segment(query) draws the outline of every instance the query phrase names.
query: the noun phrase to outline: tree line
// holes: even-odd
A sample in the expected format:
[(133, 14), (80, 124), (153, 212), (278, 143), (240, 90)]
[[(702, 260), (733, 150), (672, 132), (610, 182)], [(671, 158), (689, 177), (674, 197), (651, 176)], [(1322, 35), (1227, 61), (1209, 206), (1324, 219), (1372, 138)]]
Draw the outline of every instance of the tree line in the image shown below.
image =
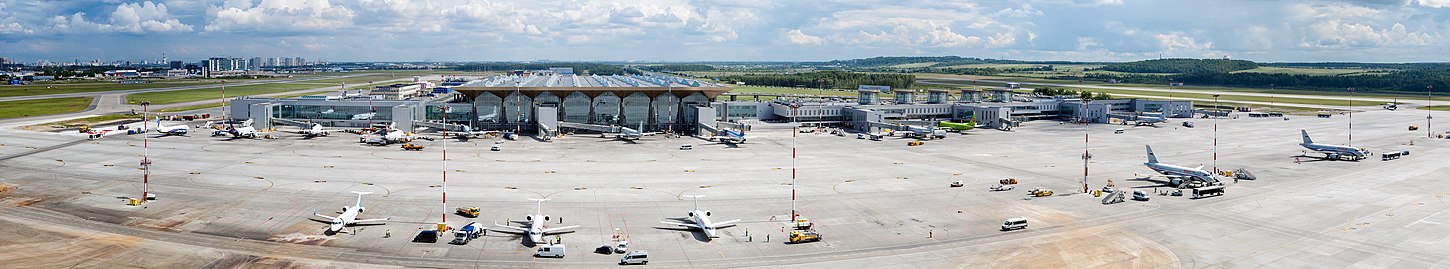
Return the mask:
[(473, 71), (477, 72), (486, 71), (540, 70), (556, 67), (560, 67), (573, 68), (575, 73), (579, 75), (622, 75), (643, 74), (643, 72), (636, 69), (618, 65), (595, 63), (474, 63), (457, 66), (453, 70), (464, 71)]
[(915, 76), (906, 74), (885, 74), (863, 73), (840, 71), (819, 71), (815, 72), (788, 74), (749, 74), (724, 76), (719, 79), (731, 82), (743, 82), (748, 85), (756, 85), (790, 87), (799, 86), (813, 88), (826, 88), (853, 89), (861, 85), (881, 85), (901, 89), (911, 88), (915, 81)]
[(1142, 61), (1119, 63), (1112, 63), (1102, 66), (1100, 70), (1134, 73), (1175, 73), (1179, 74), (1194, 73), (1226, 73), (1235, 71), (1253, 69), (1258, 67), (1257, 63), (1251, 61), (1239, 60), (1204, 59), (1155, 59)]
[(1062, 88), (1044, 87), (1040, 88), (1035, 88), (1033, 91), (1034, 94), (1046, 96), (1076, 96), (1080, 98), (1095, 100), (1103, 100), (1112, 99), (1111, 95), (1105, 92), (1094, 92), (1083, 90), (1079, 91)]

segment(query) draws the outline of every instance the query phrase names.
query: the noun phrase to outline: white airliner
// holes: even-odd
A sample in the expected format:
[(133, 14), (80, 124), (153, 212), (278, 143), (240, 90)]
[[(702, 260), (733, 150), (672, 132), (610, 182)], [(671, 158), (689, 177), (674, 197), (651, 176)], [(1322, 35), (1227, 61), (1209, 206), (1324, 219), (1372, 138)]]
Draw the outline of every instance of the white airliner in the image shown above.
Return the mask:
[(1135, 126), (1156, 126), (1157, 122), (1158, 123), (1168, 122), (1166, 116), (1161, 114), (1156, 117), (1152, 117), (1147, 115), (1140, 115), (1135, 122)]
[(523, 233), (528, 235), (529, 242), (536, 243), (545, 243), (543, 236), (552, 234), (569, 233), (571, 229), (576, 228), (580, 226), (569, 226), (550, 228), (545, 227), (544, 224), (551, 219), (550, 216), (541, 213), (541, 203), (551, 199), (536, 199), (530, 198), (537, 203), (536, 214), (526, 216), (524, 223), (526, 223), (527, 227), (518, 227), (500, 224), (495, 223), (493, 230), (508, 233)]
[(157, 132), (163, 135), (186, 135), (189, 131), (190, 127), (185, 125), (167, 126), (163, 125), (159, 117), (156, 121), (157, 126), (156, 128)]
[(1202, 165), (1195, 168), (1190, 168), (1183, 166), (1168, 164), (1159, 162), (1150, 146), (1145, 146), (1147, 153), (1147, 161), (1144, 165), (1153, 170), (1172, 179), (1174, 178), (1181, 179), (1194, 179), (1209, 182), (1215, 181), (1213, 174), (1202, 169)]
[(1348, 146), (1314, 143), (1305, 130), (1301, 130), (1301, 133), (1303, 141), (1300, 145), (1305, 148), (1311, 150), (1325, 154), (1325, 159), (1334, 160), (1339, 160), (1346, 156), (1351, 160), (1358, 160), (1363, 159), (1370, 154), (1367, 150)]
[(661, 133), (659, 132), (642, 132), (644, 123), (642, 121), (639, 125), (639, 129), (634, 129), (626, 127), (620, 127), (620, 133), (605, 133), (601, 134), (601, 137), (613, 136), (619, 139), (624, 140), (636, 140), (641, 138), (644, 136), (651, 136)]
[(262, 135), (252, 126), (253, 121), (249, 119), (240, 124), (242, 126), (231, 125), (225, 130), (218, 130), (213, 132), (213, 136), (228, 135), (232, 136), (234, 138), (256, 138)]
[(336, 217), (327, 216), (319, 214), (314, 211), (314, 215), (320, 217), (330, 220), (330, 225), (327, 231), (330, 234), (334, 234), (340, 231), (345, 227), (364, 222), (374, 222), (387, 221), (391, 218), (371, 219), (357, 219), (357, 216), (365, 210), (361, 203), (362, 195), (371, 194), (371, 192), (363, 192), (353, 191), (353, 193), (358, 195), (356, 204), (353, 206), (344, 206), (340, 215)]
[(329, 136), (330, 132), (337, 131), (346, 131), (339, 129), (325, 129), (321, 124), (313, 123), (309, 129), (304, 129), (296, 131), (298, 134), (302, 134), (309, 138), (314, 137)]
[(698, 207), (698, 198), (704, 195), (693, 195), (689, 196), (684, 196), (695, 199), (695, 208), (688, 213), (690, 223), (686, 223), (663, 221), (659, 223), (687, 227), (700, 230), (707, 238), (718, 238), (717, 229), (735, 226), (741, 219), (737, 219), (719, 222), (712, 222), (709, 218), (711, 214), (709, 210), (700, 210)]

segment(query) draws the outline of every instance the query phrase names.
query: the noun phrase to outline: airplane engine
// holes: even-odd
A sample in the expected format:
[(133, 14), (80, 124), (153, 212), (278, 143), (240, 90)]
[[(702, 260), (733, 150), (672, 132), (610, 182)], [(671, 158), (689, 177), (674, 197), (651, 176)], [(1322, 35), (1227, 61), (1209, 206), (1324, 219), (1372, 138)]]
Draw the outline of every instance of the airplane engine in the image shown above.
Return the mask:
[(532, 215), (528, 215), (530, 216), (526, 216), (526, 220), (528, 221), (532, 221)]
[(688, 216), (693, 217), (694, 217), (694, 211), (692, 211), (688, 213)]
[(544, 221), (548, 221), (550, 220), (550, 216), (548, 215), (544, 215), (543, 217)]
[(705, 215), (707, 216), (711, 216), (711, 212), (707, 210), (706, 212), (705, 210)]
[(344, 212), (348, 211), (348, 208), (350, 207), (345, 206), (343, 207), (342, 208), (342, 212)]
[(322, 131), (321, 136), (328, 136), (329, 133), (327, 132), (323, 132)]
[(365, 211), (365, 207), (358, 207), (359, 211), (359, 213), (363, 212)]

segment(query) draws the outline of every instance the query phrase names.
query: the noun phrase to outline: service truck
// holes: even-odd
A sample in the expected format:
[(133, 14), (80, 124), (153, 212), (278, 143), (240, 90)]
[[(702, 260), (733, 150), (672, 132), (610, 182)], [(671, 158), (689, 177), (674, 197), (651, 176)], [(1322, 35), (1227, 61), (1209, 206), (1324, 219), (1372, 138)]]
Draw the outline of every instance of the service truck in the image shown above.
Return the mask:
[(473, 239), (479, 237), (484, 229), (482, 225), (476, 222), (472, 222), (455, 231), (455, 238), (449, 244), (464, 245)]

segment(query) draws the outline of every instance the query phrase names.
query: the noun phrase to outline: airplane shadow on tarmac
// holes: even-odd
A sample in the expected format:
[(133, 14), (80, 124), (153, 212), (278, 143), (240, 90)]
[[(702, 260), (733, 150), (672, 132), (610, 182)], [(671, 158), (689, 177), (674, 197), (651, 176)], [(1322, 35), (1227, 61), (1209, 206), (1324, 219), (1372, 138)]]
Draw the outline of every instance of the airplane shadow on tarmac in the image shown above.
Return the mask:
[[(665, 227), (655, 226), (651, 228), (666, 230), (681, 231), (690, 233), (694, 238), (696, 240), (700, 242), (707, 243), (712, 242), (710, 241), (714, 240), (703, 233), (705, 232), (699, 231), (695, 228), (691, 227)], [(665, 218), (668, 220), (675, 221), (683, 223), (693, 223), (690, 218), (685, 218), (676, 217), (672, 218)]]

